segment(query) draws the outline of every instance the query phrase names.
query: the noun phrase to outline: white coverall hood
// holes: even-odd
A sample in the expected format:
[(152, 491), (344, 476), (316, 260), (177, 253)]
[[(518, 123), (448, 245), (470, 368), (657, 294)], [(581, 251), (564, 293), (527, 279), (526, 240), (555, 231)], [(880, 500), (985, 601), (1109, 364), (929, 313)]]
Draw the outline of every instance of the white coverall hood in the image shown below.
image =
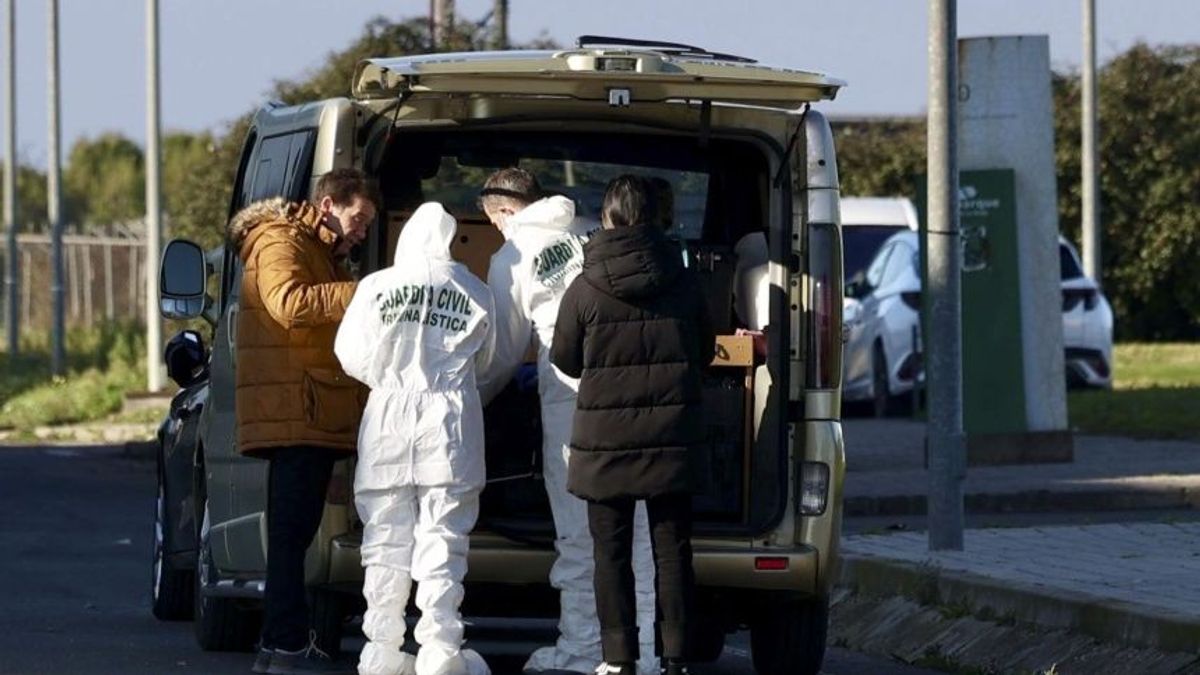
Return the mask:
[(397, 265), (407, 258), (421, 259), (426, 257), (438, 260), (451, 260), (450, 247), (456, 232), (457, 226), (456, 220), (438, 202), (428, 202), (421, 205), (413, 214), (402, 229), (397, 242), (394, 261)]
[(372, 388), (359, 430), (354, 499), (364, 526), (361, 554), (365, 572), (363, 593), (369, 604), (362, 627), (368, 641), (360, 657), (359, 672), (364, 675), (402, 672), (411, 665), (400, 651), (406, 630), (405, 609), (413, 580), (419, 583), (415, 601), (423, 614), (414, 633), (421, 647), (414, 664), (418, 673), (436, 675), (483, 675), (488, 671), (483, 660), (462, 650), (463, 625), (459, 611), (467, 565), (468, 536), (478, 516), (479, 494), (485, 481), (483, 416), (474, 373), (490, 361), (494, 339), (492, 295), (485, 284), (449, 256), (457, 222), (437, 203), (427, 203), (418, 208), (399, 235), (394, 265), (368, 275), (359, 284), (338, 331), (334, 349), (346, 373)]
[(560, 195), (554, 195), (534, 202), (508, 218), (502, 233), (507, 240), (511, 239), (521, 230), (527, 228), (539, 228), (559, 232), (567, 230), (575, 216), (575, 203), (570, 199)]

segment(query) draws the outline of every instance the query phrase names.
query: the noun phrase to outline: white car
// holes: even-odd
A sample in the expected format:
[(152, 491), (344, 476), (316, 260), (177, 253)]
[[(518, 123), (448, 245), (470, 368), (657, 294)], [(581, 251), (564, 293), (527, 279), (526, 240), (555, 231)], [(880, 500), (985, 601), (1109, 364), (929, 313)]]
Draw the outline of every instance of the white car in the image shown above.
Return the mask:
[(895, 233), (908, 230), (916, 232), (918, 225), (918, 214), (912, 201), (904, 197), (842, 197), (840, 205), (840, 212), (843, 229), (843, 267), (846, 284), (865, 270), (884, 243)]
[[(912, 391), (914, 384), (924, 379), (920, 333), (921, 283), (918, 233), (902, 230), (887, 239), (865, 270), (847, 283), (844, 304), (845, 345), (843, 397), (845, 401), (870, 401), (876, 416), (885, 415), (894, 408), (897, 397)], [(1076, 251), (1070, 243), (1059, 237), (1066, 376), (1069, 386), (1111, 387), (1112, 332), (1113, 318), (1111, 307), (1095, 281), (1083, 274)]]

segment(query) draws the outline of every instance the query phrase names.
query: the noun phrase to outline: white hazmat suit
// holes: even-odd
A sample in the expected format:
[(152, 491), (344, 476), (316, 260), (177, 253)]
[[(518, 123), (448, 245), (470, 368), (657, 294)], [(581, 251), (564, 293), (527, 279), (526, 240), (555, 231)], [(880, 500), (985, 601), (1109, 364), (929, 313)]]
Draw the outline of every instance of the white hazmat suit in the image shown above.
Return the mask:
[[(508, 218), (501, 231), (507, 241), (492, 257), (487, 280), (496, 302), (496, 345), (491, 367), (481, 372), (480, 387), (486, 403), (505, 387), (523, 361), (532, 336), (536, 340), (538, 385), (543, 435), (543, 475), (555, 525), (557, 557), (550, 574), (550, 584), (560, 592), (559, 638), (555, 646), (537, 649), (523, 668), (533, 672), (560, 670), (590, 673), (602, 662), (599, 625), (594, 592), (594, 550), (588, 524), (586, 503), (566, 490), (569, 448), (579, 380), (567, 377), (551, 364), (548, 357), (561, 297), (583, 267), (583, 243), (600, 224), (575, 217), (575, 204), (567, 197), (553, 196), (534, 202)], [(654, 648), (654, 568), (644, 503), (639, 505), (635, 523), (633, 564), (637, 585), (641, 659), (638, 670), (645, 675), (659, 674)]]
[(456, 231), (456, 222), (438, 203), (427, 203), (418, 208), (400, 233), (394, 265), (363, 278), (351, 302), (336, 337), (335, 352), (346, 373), (371, 387), (359, 434), (354, 499), (364, 526), (361, 554), (365, 572), (364, 594), (368, 606), (362, 629), (368, 641), (357, 666), (361, 675), (413, 673), (412, 656), (401, 652), (406, 627), (405, 611), (412, 582), (417, 582), (416, 604), (422, 613), (413, 635), (421, 646), (415, 661), (416, 675), (487, 675), (488, 667), (477, 653), (463, 649), (463, 623), (459, 611), (467, 565), (468, 537), (477, 519), (480, 493), (485, 483), (483, 418), (474, 372), (491, 358), (494, 337), (492, 296), (486, 285), (450, 256), (449, 248)]

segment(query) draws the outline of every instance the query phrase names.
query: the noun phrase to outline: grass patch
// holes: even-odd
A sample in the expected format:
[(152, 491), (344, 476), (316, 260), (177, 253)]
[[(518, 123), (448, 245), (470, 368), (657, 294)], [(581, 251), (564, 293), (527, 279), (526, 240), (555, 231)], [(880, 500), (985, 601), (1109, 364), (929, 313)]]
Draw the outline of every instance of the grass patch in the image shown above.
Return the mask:
[(132, 324), (106, 324), (96, 328), (68, 333), (66, 342), (67, 374), (59, 379), (49, 376), (51, 362), (48, 336), (38, 335), (23, 340), (21, 353), (14, 357), (6, 353), (0, 354), (0, 429), (29, 431), (39, 426), (89, 421), (102, 418), (120, 409), (126, 391), (144, 386), (145, 371), (142, 363), (144, 339), (141, 330)]
[(162, 421), (169, 411), (169, 405), (157, 406), (146, 407), (118, 413), (110, 417), (106, 418), (106, 422), (118, 424), (156, 424)]
[(1075, 391), (1068, 394), (1070, 423), (1075, 430), (1087, 433), (1111, 434), (1153, 438), (1200, 438), (1200, 386), (1200, 343), (1173, 343), (1161, 344), (1131, 343), (1116, 345), (1114, 349), (1114, 381), (1112, 391)]

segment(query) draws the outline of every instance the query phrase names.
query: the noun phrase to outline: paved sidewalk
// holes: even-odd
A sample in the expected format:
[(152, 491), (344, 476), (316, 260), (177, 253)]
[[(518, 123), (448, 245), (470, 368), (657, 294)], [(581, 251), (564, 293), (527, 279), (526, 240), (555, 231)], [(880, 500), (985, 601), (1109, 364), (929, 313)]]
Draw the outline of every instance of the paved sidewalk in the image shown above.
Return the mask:
[(974, 614), (1076, 631), (1110, 643), (1192, 653), (1200, 649), (1200, 522), (1172, 524), (1144, 523), (967, 530), (963, 552), (928, 552), (925, 533), (847, 536), (843, 540), (843, 584), (870, 595), (904, 595), (924, 602), (966, 609)]
[[(1142, 440), (1118, 437), (1077, 435), (1075, 439), (1075, 461), (1067, 463), (969, 467), (964, 484), (967, 511), (979, 513), (996, 512), (1070, 510), (1120, 510), (1146, 508), (1184, 508), (1200, 506), (1200, 441)], [(924, 468), (924, 423), (901, 419), (845, 419), (847, 466), (844, 497), (847, 515), (911, 515), (924, 513), (928, 476)]]

